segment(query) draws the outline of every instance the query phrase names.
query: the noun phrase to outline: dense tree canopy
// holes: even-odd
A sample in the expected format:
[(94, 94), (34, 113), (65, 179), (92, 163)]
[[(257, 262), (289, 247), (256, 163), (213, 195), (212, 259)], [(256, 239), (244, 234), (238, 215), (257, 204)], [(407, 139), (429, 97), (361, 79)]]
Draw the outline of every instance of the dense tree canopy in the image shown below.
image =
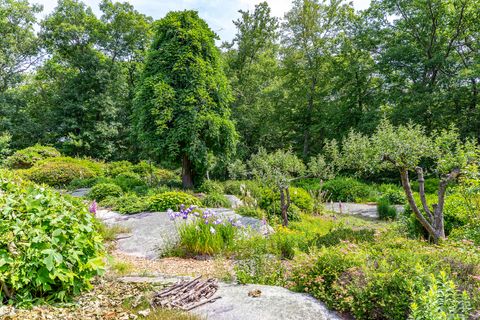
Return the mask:
[(149, 155), (159, 159), (164, 158), (182, 162), (184, 187), (192, 187), (194, 178), (202, 178), (207, 168), (209, 152), (227, 161), (234, 153), (237, 137), (233, 122), (229, 118), (230, 114), (229, 107), (231, 100), (230, 88), (220, 63), (220, 53), (214, 42), (216, 36), (195, 11), (170, 12), (156, 24), (154, 41), (149, 52), (136, 98), (135, 109), (136, 132), (140, 141)]
[[(480, 115), (478, 102), (480, 74), (480, 17), (480, 0), (374, 0), (366, 11), (355, 11), (351, 4), (335, 0), (295, 0), (284, 17), (273, 17), (267, 2), (258, 3), (252, 11), (239, 10), (239, 18), (233, 22), (237, 31), (231, 42), (225, 42), (217, 49), (216, 36), (195, 13), (173, 13), (156, 23), (155, 38), (147, 59), (146, 52), (153, 40), (152, 19), (140, 13), (130, 4), (104, 0), (100, 2), (98, 16), (80, 0), (59, 0), (55, 10), (38, 22), (36, 17), (41, 8), (22, 0), (2, 0), (0, 6), (0, 131), (11, 135), (11, 148), (16, 149), (36, 143), (53, 144), (67, 153), (110, 159), (135, 159), (148, 153), (155, 161), (189, 160), (196, 176), (224, 176), (238, 136), (236, 157), (244, 161), (261, 148), (271, 151), (289, 148), (305, 160), (327, 151), (327, 140), (341, 141), (353, 128), (357, 134), (371, 134), (384, 117), (396, 126), (410, 122), (423, 126), (427, 134), (455, 125), (461, 139), (471, 138), (478, 139), (480, 135)], [(179, 33), (174, 37), (169, 28)], [(134, 100), (136, 113), (132, 119)]]

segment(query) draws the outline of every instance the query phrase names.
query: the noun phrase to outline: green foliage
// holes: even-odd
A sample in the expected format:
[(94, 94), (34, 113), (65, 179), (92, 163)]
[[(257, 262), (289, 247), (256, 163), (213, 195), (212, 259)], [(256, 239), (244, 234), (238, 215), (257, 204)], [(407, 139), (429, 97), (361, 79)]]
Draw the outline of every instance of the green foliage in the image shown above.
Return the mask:
[(381, 236), (372, 242), (352, 244), (348, 242), (321, 249), (317, 252), (312, 252), (310, 256), (300, 256), (293, 271), (292, 284), (293, 288), (308, 292), (336, 310), (349, 313), (357, 319), (406, 319), (411, 312), (410, 306), (415, 297), (424, 296), (425, 288), (431, 273), (437, 274), (443, 270), (457, 286), (468, 287), (470, 296), (476, 296), (480, 286), (468, 277), (477, 272), (477, 267), (466, 267), (472, 264), (476, 265), (478, 257), (471, 257), (472, 251), (460, 252), (451, 248), (433, 248), (416, 241), (409, 241), (399, 238)]
[(293, 204), (294, 204), (300, 209), (304, 212), (308, 213), (312, 213), (314, 203), (311, 195), (305, 190), (301, 188), (292, 187), (290, 188), (289, 188), (291, 200)]
[(382, 198), (377, 204), (377, 211), (380, 219), (383, 220), (395, 220), (397, 216), (397, 213), (396, 208), (391, 205), (391, 203), (388, 198)]
[(247, 171), (247, 167), (245, 163), (243, 163), (240, 159), (236, 159), (235, 161), (228, 164), (227, 168), (228, 172), (228, 176), (230, 179), (237, 180), (246, 179), (248, 175)]
[(242, 216), (253, 217), (258, 219), (262, 219), (266, 218), (266, 213), (263, 209), (247, 206), (241, 206), (237, 208), (236, 207), (235, 212), (238, 214)]
[(211, 220), (208, 224), (203, 221), (203, 219), (196, 219), (188, 223), (178, 222), (183, 224), (178, 227), (180, 241), (179, 248), (187, 255), (212, 255), (227, 251), (233, 246), (234, 239), (238, 229), (229, 223), (225, 223), (213, 224)]
[(370, 186), (355, 179), (351, 178), (338, 177), (332, 180), (328, 181), (323, 184), (323, 189), (327, 192), (329, 197), (334, 201), (353, 202), (361, 202), (369, 199), (372, 191)]
[(102, 240), (97, 231), (97, 222), (82, 203), (70, 197), (62, 196), (47, 188), (42, 188), (30, 183), (15, 181), (6, 172), (0, 172), (0, 190), (6, 196), (0, 197), (0, 231), (2, 235), (0, 242), (0, 281), (6, 289), (0, 291), (0, 303), (8, 302), (22, 305), (26, 305), (40, 301), (66, 301), (83, 290), (90, 288), (90, 279), (103, 271), (103, 251)]
[(403, 190), (399, 187), (394, 185), (387, 184), (383, 184), (378, 187), (378, 189), (380, 193), (380, 197), (379, 201), (385, 201), (389, 203), (390, 204), (405, 204), (406, 200), (405, 194)]
[(114, 162), (109, 162), (106, 168), (106, 175), (114, 178), (120, 174), (127, 173), (127, 174), (135, 172), (134, 171), (134, 166), (131, 162), (127, 161), (118, 161)]
[(208, 193), (215, 193), (222, 194), (225, 192), (224, 187), (220, 182), (212, 180), (205, 180), (202, 184), (198, 189), (199, 192), (210, 194)]
[(289, 186), (292, 179), (303, 174), (305, 170), (305, 166), (301, 160), (290, 150), (286, 151), (278, 150), (272, 153), (267, 153), (266, 149), (260, 149), (258, 153), (253, 155), (249, 161), (249, 165), (252, 171), (252, 175), (264, 183), (273, 185), (279, 188), (284, 188)]
[(374, 235), (374, 231), (370, 229), (353, 229), (344, 227), (340, 227), (332, 230), (328, 233), (324, 235), (318, 235), (313, 239), (312, 243), (318, 247), (322, 247), (323, 246), (327, 247), (334, 246), (339, 244), (343, 241), (347, 241), (352, 243), (371, 242), (375, 241)]
[(118, 185), (111, 183), (99, 183), (101, 184), (96, 184), (87, 194), (88, 198), (98, 201), (102, 201), (104, 199), (108, 197), (118, 197), (122, 195), (122, 187), (121, 189)]
[(118, 175), (113, 179), (114, 183), (121, 187), (122, 190), (126, 192), (127, 191), (133, 191), (138, 192), (140, 193), (145, 191), (147, 187), (147, 184), (141, 178), (138, 174), (131, 172), (125, 172)]
[(60, 187), (68, 186), (74, 179), (86, 179), (95, 177), (103, 174), (103, 168), (102, 164), (86, 159), (82, 159), (66, 157), (59, 157), (55, 158), (47, 158), (36, 163), (32, 168), (25, 170), (24, 174), (26, 178), (38, 183), (43, 183), (51, 186)]
[(184, 192), (176, 191), (172, 191), (170, 192), (166, 192), (151, 196), (149, 199), (149, 210), (154, 211), (163, 212), (169, 210), (167, 209), (178, 210), (181, 205), (189, 206), (192, 205), (199, 206), (201, 203), (199, 199), (190, 194)]
[(148, 155), (157, 159), (161, 156), (177, 162), (183, 161), (185, 174), (192, 179), (192, 170), (199, 178), (206, 174), (209, 152), (224, 162), (232, 156), (236, 147), (237, 135), (234, 125), (231, 120), (228, 106), (231, 101), (231, 92), (221, 66), (220, 52), (215, 45), (215, 34), (194, 10), (169, 13), (156, 23), (154, 41), (148, 53), (142, 78), (137, 91), (134, 111), (135, 129), (138, 140)]
[(119, 196), (113, 197), (107, 197), (103, 199), (100, 203), (101, 206), (110, 208), (114, 211), (124, 214), (133, 214), (147, 211), (149, 208), (148, 198), (144, 197), (140, 197), (134, 193), (127, 193)]
[(303, 179), (298, 179), (293, 182), (292, 184), (293, 186), (301, 188), (308, 191), (313, 191), (320, 190), (322, 186), (321, 181), (320, 179), (314, 178), (301, 178)]
[(229, 200), (222, 194), (218, 193), (211, 193), (202, 198), (201, 203), (202, 201), (202, 206), (208, 208), (230, 208), (231, 204)]
[[(436, 178), (427, 178), (425, 179), (424, 188), (426, 193), (429, 194), (433, 194), (437, 192), (440, 183), (440, 179)], [(412, 181), (411, 184), (413, 190), (418, 191), (419, 189), (418, 181)]]
[(470, 318), (471, 306), (470, 298), (466, 292), (459, 293), (458, 289), (453, 281), (449, 279), (446, 273), (443, 271), (437, 276), (430, 274), (429, 285), (422, 290), (413, 294), (413, 301), (411, 305), (411, 313), (409, 319), (420, 320), (449, 319), (462, 320), (466, 320)]
[(27, 169), (32, 167), (36, 163), (41, 160), (48, 158), (60, 157), (62, 155), (59, 151), (52, 147), (37, 145), (20, 150), (16, 151), (14, 154), (7, 158), (5, 163), (7, 167), (14, 169)]
[(10, 135), (7, 133), (4, 133), (0, 134), (0, 165), (3, 163), (6, 158), (10, 153), (10, 149), (11, 135)]
[(235, 266), (235, 273), (237, 281), (241, 284), (249, 284), (247, 283), (270, 285), (284, 285), (284, 275), (286, 271), (280, 260), (261, 253), (255, 253), (247, 260), (240, 260)]

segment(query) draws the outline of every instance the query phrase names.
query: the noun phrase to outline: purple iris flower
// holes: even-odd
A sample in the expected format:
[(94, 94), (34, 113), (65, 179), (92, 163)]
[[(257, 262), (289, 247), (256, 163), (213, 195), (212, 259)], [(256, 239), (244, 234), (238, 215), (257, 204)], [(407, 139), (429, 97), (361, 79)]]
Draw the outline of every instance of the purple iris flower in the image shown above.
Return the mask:
[(98, 206), (96, 201), (94, 199), (93, 201), (90, 205), (89, 208), (89, 212), (95, 215), (97, 212)]

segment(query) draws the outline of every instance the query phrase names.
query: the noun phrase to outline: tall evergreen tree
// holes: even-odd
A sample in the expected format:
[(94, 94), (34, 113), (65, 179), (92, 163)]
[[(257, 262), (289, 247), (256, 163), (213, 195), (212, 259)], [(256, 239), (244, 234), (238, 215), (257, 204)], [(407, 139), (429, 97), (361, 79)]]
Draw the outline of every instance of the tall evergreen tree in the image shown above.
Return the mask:
[(229, 104), (232, 100), (229, 86), (221, 65), (220, 52), (215, 45), (216, 35), (198, 15), (197, 11), (183, 11), (170, 13), (156, 23), (154, 40), (151, 49), (149, 50), (143, 75), (136, 97), (134, 115), (137, 136), (145, 151), (152, 157), (159, 159), (167, 159), (182, 163), (182, 180), (185, 188), (192, 188), (196, 179), (202, 179), (206, 171), (209, 153), (225, 161), (235, 152), (237, 137), (234, 125), (230, 118)]

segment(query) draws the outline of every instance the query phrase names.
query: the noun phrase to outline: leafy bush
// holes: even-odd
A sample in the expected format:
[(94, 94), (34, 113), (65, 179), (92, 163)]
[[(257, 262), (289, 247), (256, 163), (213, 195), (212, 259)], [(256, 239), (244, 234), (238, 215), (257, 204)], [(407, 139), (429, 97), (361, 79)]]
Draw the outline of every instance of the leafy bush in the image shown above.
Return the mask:
[(249, 180), (244, 180), (240, 181), (236, 180), (228, 180), (223, 183), (225, 193), (228, 194), (239, 196), (241, 197), (243, 195), (247, 192), (251, 195), (250, 196), (258, 199), (261, 195), (262, 191), (262, 187), (255, 181)]
[(13, 169), (26, 169), (30, 168), (39, 161), (48, 158), (59, 157), (62, 155), (59, 151), (52, 147), (37, 145), (30, 147), (17, 151), (12, 155), (6, 159), (6, 166)]
[(236, 207), (235, 212), (238, 214), (242, 216), (253, 217), (259, 219), (267, 218), (266, 217), (266, 213), (262, 209), (248, 206), (241, 206), (237, 208)]
[(201, 203), (199, 199), (190, 194), (184, 192), (176, 191), (171, 191), (155, 195), (150, 197), (149, 202), (149, 210), (154, 211), (158, 211), (162, 212), (169, 209), (178, 210), (182, 204), (187, 206), (194, 205), (199, 206)]
[(302, 178), (304, 179), (299, 179), (294, 181), (293, 184), (295, 187), (298, 187), (308, 191), (313, 191), (320, 190), (322, 186), (321, 187), (321, 183), (320, 179), (316, 178)]
[(454, 240), (461, 240), (472, 241), (476, 246), (480, 246), (480, 229), (478, 226), (480, 225), (479, 221), (475, 223), (469, 224), (459, 228), (454, 229), (450, 234), (449, 238), (453, 239)]
[(328, 247), (337, 245), (343, 241), (348, 241), (352, 243), (370, 242), (374, 242), (374, 230), (370, 229), (360, 229), (356, 230), (349, 228), (342, 227), (331, 230), (328, 234), (323, 235), (317, 235), (314, 239), (312, 243), (318, 247), (322, 247), (323, 246)]
[(0, 304), (9, 302), (24, 305), (34, 303), (39, 300), (64, 301), (83, 290), (90, 288), (90, 279), (103, 271), (103, 253), (102, 240), (97, 231), (97, 225), (94, 218), (80, 201), (68, 196), (62, 196), (50, 189), (36, 186), (28, 182), (13, 181), (6, 173), (0, 171), (0, 189), (6, 196), (0, 197), (0, 267), (0, 281), (5, 288), (0, 293)]
[(65, 157), (58, 157), (56, 158), (49, 158), (38, 162), (31, 168), (24, 171), (25, 177), (37, 183), (44, 183), (51, 186), (60, 187), (66, 186), (75, 179), (86, 179), (96, 177), (103, 174), (103, 168), (101, 164), (90, 160)]
[(11, 136), (9, 133), (5, 133), (5, 132), (0, 134), (0, 165), (5, 161), (6, 157), (10, 154), (11, 150), (10, 148)]
[(126, 192), (131, 191), (141, 192), (140, 193), (144, 192), (147, 187), (146, 183), (143, 181), (139, 175), (133, 172), (125, 172), (118, 174), (114, 179), (114, 183), (121, 187), (122, 190)]
[(208, 193), (206, 194), (212, 193), (223, 194), (224, 192), (224, 188), (222, 184), (220, 182), (212, 180), (205, 180), (199, 188), (198, 191), (204, 193)]
[(118, 197), (122, 195), (122, 190), (118, 185), (111, 183), (102, 183), (95, 185), (88, 193), (88, 197), (95, 200), (100, 201), (106, 198), (107, 197)]
[(255, 253), (248, 259), (239, 261), (234, 268), (237, 281), (241, 284), (246, 284), (250, 283), (268, 285), (275, 285), (280, 286), (285, 284), (285, 276), (286, 271), (280, 260), (267, 254)]
[(390, 204), (405, 204), (406, 200), (405, 194), (402, 188), (389, 184), (383, 184), (378, 187), (378, 190), (379, 188), (381, 194), (381, 198), (378, 200), (383, 200), (388, 202)]
[(312, 212), (314, 204), (314, 202), (312, 196), (305, 190), (301, 188), (290, 187), (290, 195), (292, 203), (294, 203), (298, 208), (307, 213), (308, 213)]
[(149, 207), (148, 200), (144, 197), (140, 197), (134, 193), (128, 193), (118, 197), (107, 197), (99, 203), (104, 207), (110, 208), (115, 211), (124, 214), (133, 214), (147, 211)]
[[(278, 219), (281, 215), (281, 206), (280, 197), (279, 193), (269, 188), (263, 188), (261, 196), (259, 203), (259, 207), (267, 212), (269, 219)], [(297, 205), (294, 200), (298, 200), (301, 205), (303, 200), (300, 196), (294, 199), (291, 195), (291, 200), (292, 202), (289, 208), (287, 213), (289, 221), (298, 221), (300, 217), (301, 210)], [(311, 201), (310, 194), (309, 196)], [(313, 207), (313, 200), (312, 205)]]
[(377, 211), (380, 219), (383, 220), (395, 220), (397, 216), (397, 213), (396, 208), (391, 205), (389, 201), (382, 198), (378, 203), (377, 206)]
[(116, 162), (110, 162), (107, 167), (106, 170), (106, 174), (114, 178), (121, 174), (126, 173), (133, 173), (134, 171), (134, 166), (131, 162), (127, 161), (118, 161)]
[[(327, 303), (328, 307), (351, 314), (356, 319), (407, 319), (410, 313), (410, 307), (415, 296), (421, 296), (431, 273), (437, 274), (442, 271), (446, 272), (457, 287), (468, 288), (470, 297), (477, 297), (479, 292), (479, 284), (471, 277), (478, 272), (479, 258), (472, 255), (473, 251), (459, 251), (452, 248), (433, 248), (422, 242), (411, 240), (407, 240), (386, 234), (372, 242), (354, 244), (350, 242), (340, 243), (335, 246), (321, 248), (318, 252), (313, 251), (309, 256), (301, 255), (296, 258), (290, 286), (297, 290), (308, 292), (317, 298)], [(472, 304), (478, 305), (478, 298), (471, 298)]]
[(452, 319), (465, 320), (469, 319), (472, 308), (469, 295), (465, 291), (459, 294), (458, 289), (453, 281), (449, 279), (446, 273), (443, 270), (437, 278), (434, 274), (430, 275), (429, 283), (428, 287), (413, 293), (413, 302), (411, 305), (411, 313), (409, 319), (416, 320), (445, 319)]
[[(461, 228), (469, 223), (470, 218), (467, 213), (468, 211), (465, 205), (466, 203), (465, 199), (461, 196), (455, 193), (446, 195), (444, 207), (444, 220), (445, 232), (447, 236), (456, 228)], [(416, 218), (410, 207), (406, 205), (403, 215), (407, 218), (403, 221), (406, 223), (406, 227), (410, 235), (414, 237), (418, 237), (421, 236), (428, 239), (428, 234), (424, 228)], [(437, 196), (433, 194), (426, 194), (427, 203), (433, 204), (437, 202)], [(415, 193), (414, 197), (417, 205), (421, 206), (419, 195)], [(429, 209), (433, 211), (433, 208)]]
[(338, 178), (331, 180), (324, 183), (323, 189), (329, 193), (329, 195), (333, 201), (352, 202), (361, 202), (369, 199), (372, 192), (372, 190), (370, 186), (355, 179), (351, 178)]
[(222, 194), (217, 193), (213, 193), (205, 196), (202, 200), (202, 204), (204, 207), (211, 208), (230, 208), (231, 204), (229, 200)]

